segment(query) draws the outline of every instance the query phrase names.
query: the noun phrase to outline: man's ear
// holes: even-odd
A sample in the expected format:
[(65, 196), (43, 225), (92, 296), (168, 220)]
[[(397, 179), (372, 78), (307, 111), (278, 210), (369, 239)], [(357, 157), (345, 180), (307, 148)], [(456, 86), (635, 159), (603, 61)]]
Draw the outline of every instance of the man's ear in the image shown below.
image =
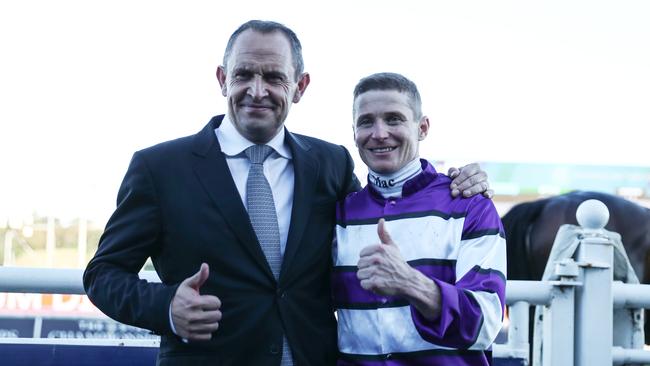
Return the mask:
[(294, 93), (293, 100), (292, 98), (293, 103), (298, 103), (300, 100), (310, 82), (310, 75), (307, 73), (303, 73), (300, 77), (299, 81), (298, 79), (297, 87)]
[(420, 120), (418, 124), (418, 137), (419, 141), (422, 141), (427, 137), (430, 126), (430, 122), (428, 117), (427, 116), (423, 116)]
[(216, 73), (217, 78), (219, 82), (221, 88), (221, 92), (224, 97), (228, 96), (227, 95), (226, 74), (226, 72), (223, 66), (218, 66)]

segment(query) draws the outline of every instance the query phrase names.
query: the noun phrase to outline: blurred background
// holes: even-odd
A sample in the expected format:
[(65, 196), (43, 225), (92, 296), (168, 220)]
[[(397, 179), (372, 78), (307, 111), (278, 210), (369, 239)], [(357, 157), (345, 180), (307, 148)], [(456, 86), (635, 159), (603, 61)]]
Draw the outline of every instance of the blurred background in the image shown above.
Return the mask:
[[(198, 132), (213, 115), (226, 112), (225, 99), (221, 96), (215, 74), (229, 36), (241, 23), (254, 18), (280, 21), (295, 30), (303, 44), (305, 62), (312, 81), (303, 100), (293, 107), (286, 125), (292, 131), (315, 136), (346, 146), (356, 159), (356, 174), (364, 184), (367, 172), (354, 147), (351, 126), (352, 89), (361, 77), (380, 71), (400, 72), (417, 83), (423, 98), (423, 109), (432, 121), (432, 132), (421, 145), (421, 156), (434, 161), (441, 170), (478, 161), (488, 173), (498, 210), (503, 215), (513, 204), (575, 190), (594, 190), (620, 195), (649, 207), (650, 200), (650, 46), (650, 1), (502, 1), (424, 2), (416, 0), (390, 1), (251, 1), (245, 2), (144, 0), (138, 1), (56, 1), (34, 0), (0, 2), (0, 265), (9, 266), (83, 268), (96, 249), (103, 228), (114, 207), (117, 190), (133, 152), (159, 142)], [(74, 314), (98, 315), (83, 296), (54, 299), (52, 295), (0, 294), (0, 312), (13, 315), (28, 311), (55, 312), (67, 308)]]

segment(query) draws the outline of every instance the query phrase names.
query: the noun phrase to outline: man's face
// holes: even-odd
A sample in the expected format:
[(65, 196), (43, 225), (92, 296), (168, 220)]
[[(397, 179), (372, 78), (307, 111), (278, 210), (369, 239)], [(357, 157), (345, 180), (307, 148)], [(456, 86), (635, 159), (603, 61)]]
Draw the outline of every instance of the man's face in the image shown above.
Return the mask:
[(409, 104), (408, 94), (393, 90), (372, 90), (359, 95), (354, 102), (354, 122), (353, 126), (356, 146), (363, 161), (372, 171), (383, 174), (395, 173), (418, 156), (419, 141), (424, 139), (428, 133), (429, 125), (428, 117), (424, 116), (416, 122), (413, 111)]
[(217, 75), (222, 91), (228, 102), (228, 112), (237, 130), (249, 140), (258, 143), (265, 143), (272, 139), (281, 129), (292, 104), (299, 101), (309, 82), (309, 75), (305, 73), (296, 81), (290, 43), (286, 36), (280, 32), (262, 33), (250, 29), (240, 33), (233, 46), (227, 64), (227, 71), (222, 65), (218, 68)]

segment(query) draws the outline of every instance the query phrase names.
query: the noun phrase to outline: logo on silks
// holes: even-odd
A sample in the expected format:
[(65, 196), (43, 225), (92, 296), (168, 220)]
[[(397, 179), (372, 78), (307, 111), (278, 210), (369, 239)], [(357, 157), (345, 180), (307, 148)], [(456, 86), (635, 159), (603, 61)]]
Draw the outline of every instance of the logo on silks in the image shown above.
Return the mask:
[(393, 187), (395, 184), (394, 179), (385, 180), (378, 176), (375, 176), (371, 174), (369, 174), (370, 179), (373, 183), (375, 185), (382, 188), (386, 188)]

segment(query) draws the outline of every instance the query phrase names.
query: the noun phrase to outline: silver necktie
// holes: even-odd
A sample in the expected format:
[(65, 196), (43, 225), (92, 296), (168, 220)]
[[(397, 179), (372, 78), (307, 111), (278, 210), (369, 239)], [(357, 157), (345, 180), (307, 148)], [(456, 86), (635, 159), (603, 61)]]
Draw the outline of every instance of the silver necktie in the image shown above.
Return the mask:
[(247, 204), (249, 217), (259, 242), (274, 275), (278, 280), (282, 259), (280, 251), (280, 237), (276, 211), (271, 188), (264, 174), (263, 167), (263, 162), (274, 149), (266, 145), (254, 145), (244, 150), (250, 160), (251, 164), (248, 176), (246, 189), (247, 193)]
[[(248, 214), (257, 237), (275, 278), (278, 279), (282, 263), (282, 257), (280, 249), (280, 237), (277, 216), (271, 188), (264, 174), (263, 167), (263, 163), (273, 150), (272, 148), (266, 145), (253, 145), (244, 151), (251, 163), (247, 181), (246, 191)], [(286, 337), (283, 337), (281, 366), (289, 366), (293, 365), (293, 361), (289, 346)]]

